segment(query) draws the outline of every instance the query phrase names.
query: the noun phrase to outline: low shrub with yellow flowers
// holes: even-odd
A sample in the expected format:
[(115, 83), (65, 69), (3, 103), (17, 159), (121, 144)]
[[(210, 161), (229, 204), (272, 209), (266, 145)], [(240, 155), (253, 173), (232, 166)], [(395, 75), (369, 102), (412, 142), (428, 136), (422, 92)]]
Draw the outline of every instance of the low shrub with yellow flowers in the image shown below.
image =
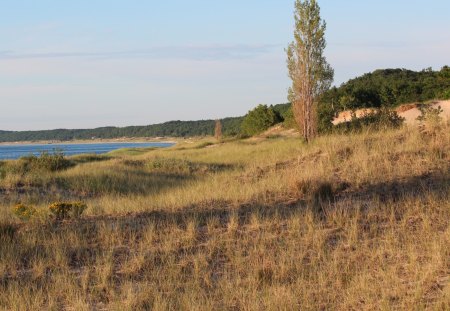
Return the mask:
[(57, 220), (74, 219), (79, 218), (85, 210), (86, 210), (87, 206), (85, 203), (81, 202), (55, 202), (49, 206), (49, 209), (52, 214)]
[(20, 203), (16, 205), (15, 205), (13, 209), (13, 212), (19, 219), (24, 220), (28, 220), (34, 216), (37, 212), (36, 208), (32, 206)]

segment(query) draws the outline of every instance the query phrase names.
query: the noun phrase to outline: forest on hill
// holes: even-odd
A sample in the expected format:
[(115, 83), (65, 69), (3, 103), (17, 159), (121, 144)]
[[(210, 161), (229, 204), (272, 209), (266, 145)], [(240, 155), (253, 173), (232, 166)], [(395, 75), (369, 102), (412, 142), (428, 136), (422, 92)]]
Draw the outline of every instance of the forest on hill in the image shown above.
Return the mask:
[(440, 71), (434, 71), (430, 68), (418, 72), (405, 69), (387, 69), (375, 71), (350, 80), (339, 87), (333, 87), (322, 97), (322, 104), (331, 104), (337, 111), (370, 107), (394, 107), (404, 103), (421, 102), (434, 99), (450, 99), (450, 66), (444, 66)]
[[(430, 68), (418, 72), (405, 69), (390, 69), (378, 70), (350, 80), (338, 87), (333, 87), (323, 95), (319, 108), (319, 130), (324, 131), (330, 128), (333, 116), (339, 111), (369, 107), (394, 107), (403, 103), (420, 102), (435, 99), (450, 99), (450, 66), (445, 66), (440, 70), (434, 71)], [(199, 121), (172, 121), (158, 124), (143, 126), (113, 127), (104, 127), (93, 129), (61, 129), (37, 131), (0, 131), (0, 142), (55, 140), (65, 141), (79, 139), (90, 139), (94, 138), (107, 139), (126, 137), (188, 137), (214, 135), (215, 120), (201, 120)], [(242, 126), (245, 116), (240, 117), (231, 117), (222, 119), (222, 131), (225, 136), (234, 136), (242, 133)], [(271, 107), (277, 114), (280, 123), (293, 118), (290, 110), (290, 104), (280, 104)]]
[[(66, 141), (79, 139), (80, 140), (96, 138), (101, 139), (109, 139), (125, 137), (188, 137), (214, 135), (215, 120), (201, 120), (199, 121), (171, 121), (159, 124), (144, 126), (112, 127), (104, 127), (92, 129), (61, 129), (37, 131), (0, 131), (0, 142), (30, 141), (57, 140)], [(225, 135), (233, 136), (239, 133), (240, 125), (242, 121), (242, 117), (226, 118), (221, 120), (223, 125), (223, 131)]]

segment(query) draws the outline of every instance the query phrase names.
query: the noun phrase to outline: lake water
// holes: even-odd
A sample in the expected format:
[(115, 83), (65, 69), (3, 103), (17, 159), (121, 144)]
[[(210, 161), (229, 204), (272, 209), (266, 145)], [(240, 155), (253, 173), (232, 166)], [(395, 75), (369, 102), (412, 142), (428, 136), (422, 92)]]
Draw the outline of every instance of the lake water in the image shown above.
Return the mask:
[(148, 142), (150, 143), (101, 143), (79, 144), (24, 144), (4, 145), (0, 145), (0, 159), (15, 159), (32, 154), (38, 155), (44, 152), (54, 153), (55, 151), (62, 152), (67, 156), (81, 154), (103, 154), (115, 150), (125, 148), (137, 148), (158, 147), (160, 148), (169, 147), (174, 144), (170, 143)]

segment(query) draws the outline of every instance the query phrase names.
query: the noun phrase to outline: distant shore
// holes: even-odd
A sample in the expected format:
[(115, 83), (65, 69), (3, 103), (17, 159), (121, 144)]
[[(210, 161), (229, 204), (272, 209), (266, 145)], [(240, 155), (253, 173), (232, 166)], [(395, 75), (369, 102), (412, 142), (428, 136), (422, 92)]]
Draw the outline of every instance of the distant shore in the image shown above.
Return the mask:
[(46, 145), (53, 144), (57, 145), (64, 144), (88, 144), (111, 143), (148, 143), (152, 142), (157, 143), (168, 143), (175, 144), (182, 140), (182, 138), (155, 137), (154, 137), (124, 137), (120, 138), (108, 139), (93, 138), (95, 139), (83, 140), (79, 139), (73, 140), (53, 140), (31, 141), (27, 141), (5, 142), (0, 142), (0, 146), (3, 145)]

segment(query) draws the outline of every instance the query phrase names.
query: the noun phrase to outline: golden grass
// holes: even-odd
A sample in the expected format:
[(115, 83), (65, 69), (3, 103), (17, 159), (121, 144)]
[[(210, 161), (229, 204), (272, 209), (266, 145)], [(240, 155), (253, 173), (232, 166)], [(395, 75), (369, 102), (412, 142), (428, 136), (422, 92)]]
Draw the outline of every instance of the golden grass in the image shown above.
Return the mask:
[[(210, 145), (203, 141), (181, 143), (173, 148), (130, 153), (120, 152), (103, 161), (79, 161), (76, 166), (60, 172), (6, 176), (1, 180), (0, 251), (0, 307), (6, 310), (373, 310), (446, 310), (450, 308), (450, 216), (449, 189), (450, 137), (447, 126), (428, 136), (423, 136), (415, 129), (321, 137), (308, 146), (293, 138), (253, 139)], [(82, 219), (55, 223), (45, 217), (48, 204), (59, 199), (85, 201), (89, 207)], [(24, 223), (14, 218), (10, 209), (18, 202), (37, 205), (41, 218)]]

